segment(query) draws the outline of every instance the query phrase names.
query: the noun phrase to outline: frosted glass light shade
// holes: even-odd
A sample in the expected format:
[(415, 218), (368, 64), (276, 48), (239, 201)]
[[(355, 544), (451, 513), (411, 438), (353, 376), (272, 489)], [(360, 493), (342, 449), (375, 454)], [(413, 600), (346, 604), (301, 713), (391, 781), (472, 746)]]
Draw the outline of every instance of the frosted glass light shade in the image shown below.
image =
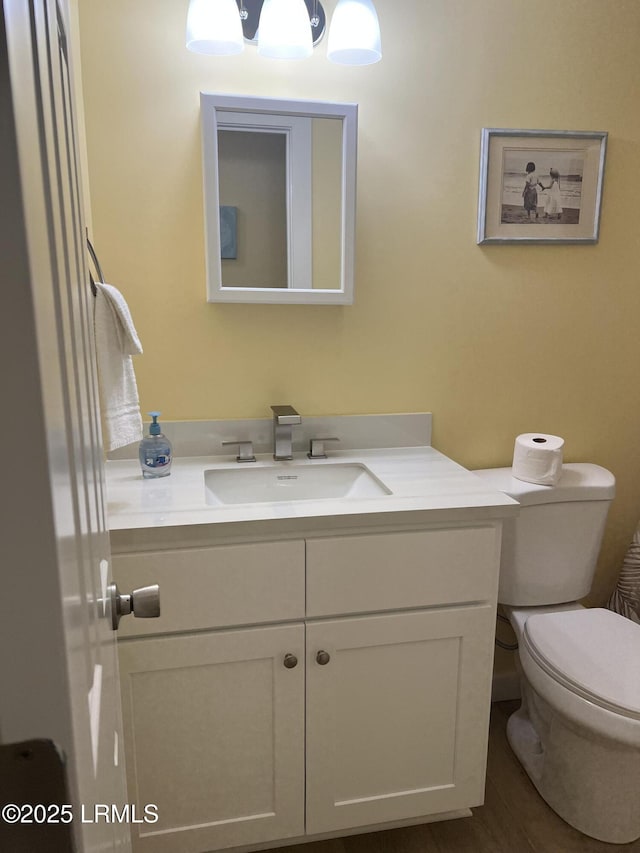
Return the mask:
[(371, 0), (339, 0), (333, 15), (329, 31), (327, 54), (328, 59), (335, 63), (347, 65), (365, 65), (374, 63), (380, 60), (382, 55), (380, 29), (376, 11)]
[(259, 22), (258, 35), (258, 53), (263, 56), (279, 59), (299, 59), (311, 56), (313, 48), (309, 13), (303, 0), (264, 0)]
[(186, 34), (186, 46), (191, 52), (213, 55), (231, 55), (241, 53), (244, 48), (244, 43), (240, 15), (235, 0), (190, 0), (187, 19)]

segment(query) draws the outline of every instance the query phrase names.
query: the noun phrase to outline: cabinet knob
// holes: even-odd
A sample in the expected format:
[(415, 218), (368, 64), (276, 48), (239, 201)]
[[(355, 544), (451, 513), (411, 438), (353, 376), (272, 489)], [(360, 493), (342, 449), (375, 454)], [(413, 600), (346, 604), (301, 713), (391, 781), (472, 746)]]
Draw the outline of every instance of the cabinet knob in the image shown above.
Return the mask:
[(317, 652), (316, 658), (316, 662), (320, 665), (326, 665), (330, 660), (330, 654), (324, 650), (321, 650)]
[(297, 666), (298, 660), (294, 654), (289, 653), (285, 655), (283, 663), (286, 668), (291, 669)]

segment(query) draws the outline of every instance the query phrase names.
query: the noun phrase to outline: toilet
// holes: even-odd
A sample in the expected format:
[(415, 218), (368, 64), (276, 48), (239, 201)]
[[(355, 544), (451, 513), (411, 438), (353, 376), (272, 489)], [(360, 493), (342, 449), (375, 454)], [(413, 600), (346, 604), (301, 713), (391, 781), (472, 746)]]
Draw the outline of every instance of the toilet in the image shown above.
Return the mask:
[(557, 486), (536, 485), (513, 478), (510, 467), (474, 471), (491, 488), (505, 492), (521, 504), (520, 515), (504, 522), (498, 599), (510, 621), (518, 641), (518, 665), (522, 698), (521, 707), (510, 717), (506, 731), (510, 745), (542, 797), (567, 822), (585, 834), (609, 843), (628, 843), (640, 837), (640, 625), (606, 609), (584, 609), (578, 602), (590, 589), (610, 503), (615, 493), (615, 479), (609, 471), (591, 463), (564, 464)]

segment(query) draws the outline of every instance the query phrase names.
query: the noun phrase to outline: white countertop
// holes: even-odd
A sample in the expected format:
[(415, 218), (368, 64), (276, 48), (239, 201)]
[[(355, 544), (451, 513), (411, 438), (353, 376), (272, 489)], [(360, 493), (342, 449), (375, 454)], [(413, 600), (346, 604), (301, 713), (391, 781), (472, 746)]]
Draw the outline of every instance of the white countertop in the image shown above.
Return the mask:
[(204, 470), (212, 468), (238, 468), (233, 456), (218, 456), (174, 458), (171, 475), (158, 479), (142, 479), (138, 460), (108, 461), (106, 465), (109, 530), (116, 531), (196, 525), (209, 525), (282, 519), (305, 519), (342, 516), (368, 518), (381, 514), (414, 512), (437, 514), (441, 520), (444, 511), (450, 511), (453, 519), (500, 518), (516, 514), (519, 504), (501, 492), (492, 490), (482, 479), (431, 447), (419, 447), (334, 451), (328, 460), (308, 460), (305, 454), (295, 454), (293, 462), (274, 462), (269, 454), (260, 455), (252, 466), (320, 465), (333, 462), (364, 464), (393, 494), (370, 497), (255, 503), (209, 506), (205, 499)]

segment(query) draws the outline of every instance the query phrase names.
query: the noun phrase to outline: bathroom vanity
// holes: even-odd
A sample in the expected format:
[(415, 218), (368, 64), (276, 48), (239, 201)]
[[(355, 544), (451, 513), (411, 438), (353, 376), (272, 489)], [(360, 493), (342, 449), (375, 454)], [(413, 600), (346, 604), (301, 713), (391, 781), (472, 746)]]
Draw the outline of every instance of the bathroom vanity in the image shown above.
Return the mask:
[(259, 456), (253, 470), (273, 467), (280, 475), (301, 466), (361, 465), (387, 488), (381, 495), (218, 504), (205, 501), (205, 470), (248, 470), (225, 457), (176, 459), (170, 479), (142, 482), (132, 462), (111, 462), (107, 465), (114, 577), (122, 591), (158, 582), (162, 616), (152, 620), (123, 620), (118, 634), (129, 801), (158, 806), (159, 822), (132, 826), (134, 850), (146, 853), (202, 853), (212, 850), (272, 847), (285, 840), (301, 841), (465, 815), (483, 801), (502, 519), (517, 512), (517, 504), (429, 446), (339, 451), (326, 460), (277, 463)]

